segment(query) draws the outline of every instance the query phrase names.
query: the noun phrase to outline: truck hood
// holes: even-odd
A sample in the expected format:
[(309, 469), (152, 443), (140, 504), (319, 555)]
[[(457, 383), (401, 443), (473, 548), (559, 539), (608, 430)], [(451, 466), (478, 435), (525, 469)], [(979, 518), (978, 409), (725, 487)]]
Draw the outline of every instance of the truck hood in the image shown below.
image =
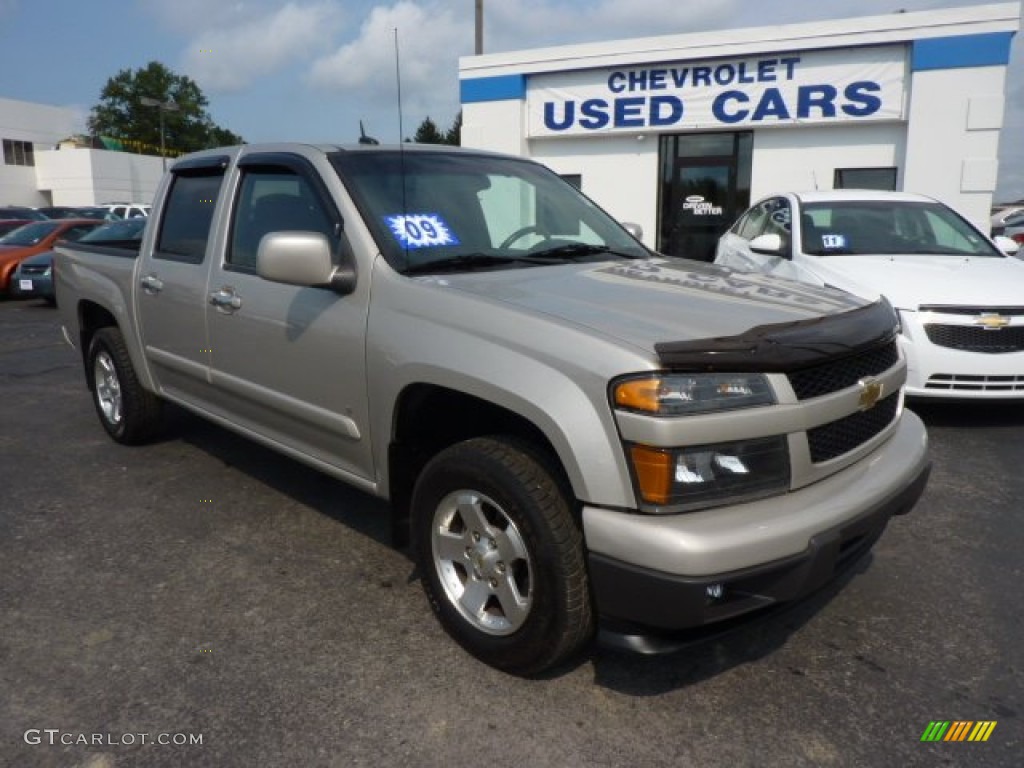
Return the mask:
[(716, 265), (677, 259), (654, 259), (641, 261), (618, 261), (595, 264), (576, 264), (425, 277), (421, 279), (437, 285), (554, 318), (651, 352), (657, 343), (737, 336), (757, 326), (799, 322), (866, 306), (871, 302), (834, 289), (817, 287), (762, 274), (736, 272)]
[(1024, 303), (1024, 261), (1006, 257), (968, 257), (921, 255), (868, 256), (818, 256), (806, 267), (824, 282), (868, 298), (885, 295), (896, 308), (915, 309), (920, 305), (1009, 306)]

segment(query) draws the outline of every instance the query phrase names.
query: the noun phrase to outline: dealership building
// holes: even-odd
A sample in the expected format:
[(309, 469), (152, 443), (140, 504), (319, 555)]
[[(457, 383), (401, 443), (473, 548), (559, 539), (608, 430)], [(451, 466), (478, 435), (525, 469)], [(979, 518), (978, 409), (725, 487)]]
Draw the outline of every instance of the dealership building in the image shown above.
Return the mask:
[(158, 157), (84, 146), (72, 139), (80, 118), (73, 109), (4, 98), (0, 97), (0, 205), (45, 206), (85, 206), (114, 201), (150, 202), (163, 172), (163, 160)]
[(999, 138), (1004, 115), (1006, 72), (1012, 40), (1020, 24), (1020, 3), (1014, 2), (841, 20), (656, 37), (467, 57), (460, 60), (463, 145), (535, 158), (575, 183), (619, 220), (640, 224), (645, 244), (667, 253), (710, 258), (719, 236), (753, 200), (779, 191), (840, 188), (891, 189), (926, 193), (946, 202), (986, 228), (997, 179)]

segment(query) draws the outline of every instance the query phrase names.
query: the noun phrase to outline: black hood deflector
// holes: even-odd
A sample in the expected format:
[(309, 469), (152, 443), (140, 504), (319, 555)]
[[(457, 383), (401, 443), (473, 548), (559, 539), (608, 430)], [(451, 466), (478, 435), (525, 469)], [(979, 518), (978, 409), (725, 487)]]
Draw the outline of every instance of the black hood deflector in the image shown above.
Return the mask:
[(896, 336), (897, 316), (885, 297), (874, 303), (848, 312), (791, 322), (757, 326), (739, 335), (701, 340), (657, 343), (654, 348), (666, 369), (693, 372), (773, 372), (786, 373), (847, 356), (891, 342)]

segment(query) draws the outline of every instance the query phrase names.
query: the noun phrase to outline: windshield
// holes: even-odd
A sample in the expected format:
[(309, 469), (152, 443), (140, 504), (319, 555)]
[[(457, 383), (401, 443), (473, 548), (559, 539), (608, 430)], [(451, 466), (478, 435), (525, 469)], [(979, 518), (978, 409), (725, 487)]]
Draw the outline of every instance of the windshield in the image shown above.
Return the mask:
[(43, 221), (24, 225), (0, 238), (0, 245), (31, 246), (39, 243), (61, 226), (57, 221)]
[(454, 152), (372, 150), (337, 153), (330, 158), (368, 223), (385, 258), (397, 270), (412, 274), (445, 269), (464, 270), (560, 263), (569, 260), (647, 257), (650, 253), (618, 224), (560, 177), (538, 164), (513, 158)]
[(920, 254), (966, 256), (1003, 257), (975, 228), (948, 207), (940, 203), (896, 200), (881, 201), (842, 201), (807, 203), (803, 205), (801, 217), (801, 240), (803, 252), (818, 256), (876, 254)]

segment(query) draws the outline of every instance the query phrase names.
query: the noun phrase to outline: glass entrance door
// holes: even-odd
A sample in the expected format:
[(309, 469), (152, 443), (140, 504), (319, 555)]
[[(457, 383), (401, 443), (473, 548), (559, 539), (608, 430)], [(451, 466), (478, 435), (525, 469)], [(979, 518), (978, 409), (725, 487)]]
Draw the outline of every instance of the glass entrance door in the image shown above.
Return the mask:
[(661, 159), (662, 175), (658, 249), (664, 253), (705, 261), (713, 260), (717, 240), (749, 205), (752, 133), (721, 133), (663, 136), (661, 144)]

